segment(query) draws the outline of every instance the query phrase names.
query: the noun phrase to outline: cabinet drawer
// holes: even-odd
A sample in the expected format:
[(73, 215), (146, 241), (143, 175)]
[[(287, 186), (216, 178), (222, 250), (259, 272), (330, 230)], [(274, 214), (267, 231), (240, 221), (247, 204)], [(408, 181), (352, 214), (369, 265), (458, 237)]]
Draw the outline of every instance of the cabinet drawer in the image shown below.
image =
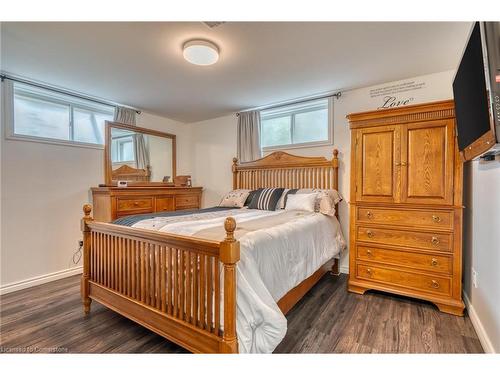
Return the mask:
[(361, 279), (369, 280), (389, 284), (392, 286), (399, 286), (406, 289), (415, 289), (431, 293), (446, 295), (451, 295), (451, 283), (450, 279), (445, 277), (433, 276), (409, 272), (364, 264), (357, 264), (356, 276)]
[(378, 262), (390, 265), (402, 266), (420, 269), (430, 271), (451, 274), (452, 268), (452, 259), (451, 257), (432, 254), (426, 254), (388, 249), (384, 249), (375, 247), (357, 245), (357, 259), (361, 260)]
[(199, 200), (197, 195), (180, 195), (176, 196), (175, 201), (176, 208), (197, 208), (199, 205)]
[(156, 210), (154, 210), (158, 212), (165, 211), (174, 211), (175, 209), (175, 202), (174, 197), (158, 197), (160, 198), (156, 198)]
[(139, 197), (137, 198), (117, 198), (117, 211), (125, 211), (146, 210), (153, 210), (153, 197)]
[(378, 208), (363, 208), (359, 207), (357, 210), (357, 221), (370, 223), (394, 225), (419, 226), (432, 227), (446, 229), (452, 229), (453, 225), (453, 212), (447, 211), (417, 210), (384, 209)]
[(357, 240), (365, 242), (385, 244), (399, 246), (427, 249), (441, 251), (451, 252), (451, 246), (452, 238), (451, 234), (436, 233), (428, 232), (408, 231), (392, 229), (385, 229), (359, 226), (357, 230)]

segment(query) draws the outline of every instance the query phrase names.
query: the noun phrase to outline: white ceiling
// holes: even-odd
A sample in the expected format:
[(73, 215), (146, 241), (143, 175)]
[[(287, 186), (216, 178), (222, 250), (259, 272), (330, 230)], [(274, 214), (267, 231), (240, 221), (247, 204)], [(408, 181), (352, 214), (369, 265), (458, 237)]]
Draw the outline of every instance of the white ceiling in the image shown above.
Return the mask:
[[(1, 36), (1, 66), (4, 71), (118, 102), (181, 121), (190, 122), (212, 118), (247, 108), (342, 88), (359, 87), (456, 68), (470, 28), (470, 23), (440, 22), (436, 23), (342, 22), (313, 23), (309, 22), (265, 23), (227, 22), (213, 29), (200, 22), (118, 23), (2, 23)], [(206, 38), (219, 45), (221, 52), (218, 64), (207, 67), (191, 65), (182, 58), (182, 44), (193, 38)]]

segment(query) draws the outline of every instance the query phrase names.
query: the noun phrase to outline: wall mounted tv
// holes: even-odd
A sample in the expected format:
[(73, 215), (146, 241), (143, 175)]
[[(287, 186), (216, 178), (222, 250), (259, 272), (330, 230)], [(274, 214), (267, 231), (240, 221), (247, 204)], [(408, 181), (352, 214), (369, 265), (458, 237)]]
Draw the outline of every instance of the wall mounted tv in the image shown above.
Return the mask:
[(473, 26), (459, 66), (454, 79), (453, 88), (457, 128), (458, 144), (466, 160), (472, 159), (488, 151), (493, 148), (494, 152), (500, 152), (500, 38), (500, 22), (476, 22)]

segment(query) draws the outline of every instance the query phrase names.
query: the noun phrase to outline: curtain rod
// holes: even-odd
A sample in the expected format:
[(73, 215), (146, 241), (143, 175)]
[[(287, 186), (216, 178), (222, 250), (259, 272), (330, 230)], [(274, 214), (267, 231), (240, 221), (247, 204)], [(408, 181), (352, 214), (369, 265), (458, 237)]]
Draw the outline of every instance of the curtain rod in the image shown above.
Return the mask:
[(48, 84), (39, 83), (34, 81), (3, 73), (0, 73), (0, 78), (2, 82), (6, 79), (44, 89), (63, 94), (94, 102), (100, 104), (117, 107), (118, 106), (128, 108), (134, 110), (137, 114), (141, 114), (141, 111), (135, 108), (127, 106), (122, 105), (118, 103), (113, 102), (101, 99), (97, 99), (93, 97), (84, 95), (85, 94), (79, 94), (72, 91), (48, 85)]
[(250, 108), (236, 113), (236, 116), (238, 116), (242, 113), (251, 111), (260, 110), (272, 109), (304, 102), (332, 97), (339, 99), (342, 95), (342, 91), (332, 92), (315, 95), (306, 97), (298, 98), (291, 100), (279, 102), (278, 103), (261, 106)]

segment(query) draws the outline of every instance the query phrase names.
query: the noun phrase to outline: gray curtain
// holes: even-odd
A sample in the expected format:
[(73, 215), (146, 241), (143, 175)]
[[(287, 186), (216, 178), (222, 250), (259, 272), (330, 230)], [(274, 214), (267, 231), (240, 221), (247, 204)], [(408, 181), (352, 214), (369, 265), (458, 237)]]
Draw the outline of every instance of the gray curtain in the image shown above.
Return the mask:
[(145, 140), (144, 134), (140, 133), (136, 133), (134, 137), (135, 156), (136, 160), (136, 164), (138, 169), (147, 169), (150, 165), (150, 160), (148, 147)]
[[(146, 142), (144, 134), (140, 133), (136, 133), (134, 136), (134, 147), (136, 162), (136, 168), (141, 169), (147, 169), (150, 165), (149, 151)], [(136, 126), (136, 110), (128, 108), (122, 107), (116, 107), (115, 112), (114, 121), (125, 124)]]
[(238, 158), (240, 162), (246, 162), (255, 160), (261, 158), (262, 155), (260, 143), (260, 111), (249, 111), (240, 113), (238, 117), (237, 142), (237, 148)]
[(122, 107), (117, 107), (115, 108), (114, 121), (117, 122), (129, 125), (136, 125), (136, 110), (128, 108)]

